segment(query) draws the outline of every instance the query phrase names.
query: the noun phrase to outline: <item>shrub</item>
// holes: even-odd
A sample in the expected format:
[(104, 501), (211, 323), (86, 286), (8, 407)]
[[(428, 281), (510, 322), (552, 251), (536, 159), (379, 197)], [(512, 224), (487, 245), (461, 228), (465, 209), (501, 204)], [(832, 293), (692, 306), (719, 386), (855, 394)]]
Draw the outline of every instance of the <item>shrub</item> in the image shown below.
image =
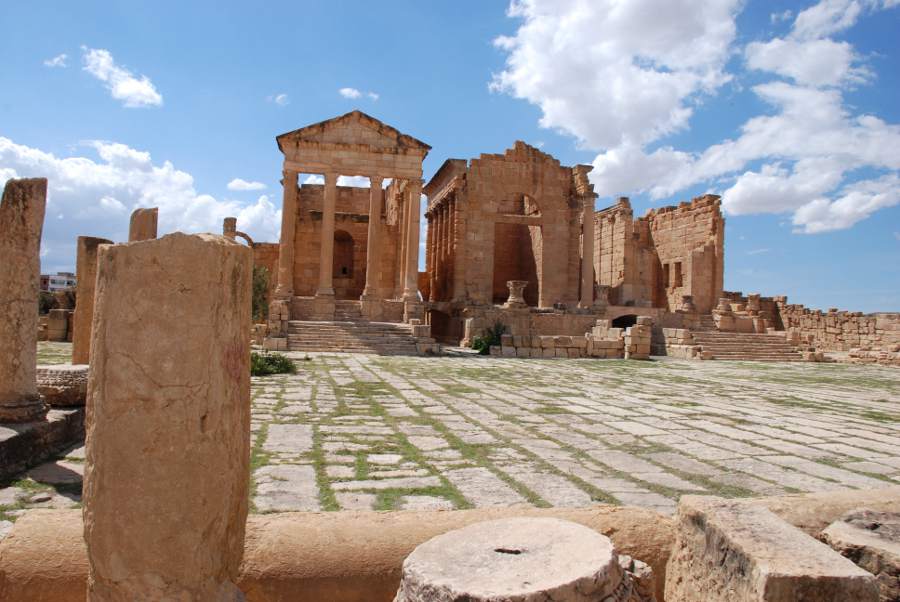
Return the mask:
[(501, 336), (509, 331), (506, 325), (498, 320), (493, 326), (485, 330), (482, 335), (474, 338), (471, 346), (482, 355), (489, 355), (491, 346), (496, 346), (501, 344)]
[(253, 267), (252, 282), (252, 318), (255, 323), (265, 322), (268, 316), (268, 300), (269, 272), (266, 267), (257, 265)]
[(251, 352), (251, 376), (264, 376), (274, 374), (291, 373), (295, 373), (297, 369), (293, 361), (287, 357), (279, 353), (261, 352), (263, 353)]

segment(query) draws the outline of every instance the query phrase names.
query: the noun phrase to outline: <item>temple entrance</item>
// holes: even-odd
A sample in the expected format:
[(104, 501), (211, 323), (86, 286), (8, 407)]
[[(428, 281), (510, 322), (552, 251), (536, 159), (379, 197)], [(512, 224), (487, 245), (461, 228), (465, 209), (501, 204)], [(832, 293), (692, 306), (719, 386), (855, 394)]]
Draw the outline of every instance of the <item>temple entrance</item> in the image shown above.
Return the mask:
[(492, 300), (494, 304), (504, 304), (509, 297), (508, 280), (527, 280), (528, 284), (524, 291), (525, 302), (534, 308), (538, 305), (540, 284), (538, 276), (537, 259), (540, 255), (541, 234), (540, 227), (509, 223), (496, 223), (494, 234), (494, 252)]
[(358, 299), (361, 294), (365, 284), (364, 274), (356, 273), (360, 270), (355, 267), (355, 242), (353, 236), (345, 230), (336, 230), (334, 234), (333, 263), (333, 285), (336, 299)]

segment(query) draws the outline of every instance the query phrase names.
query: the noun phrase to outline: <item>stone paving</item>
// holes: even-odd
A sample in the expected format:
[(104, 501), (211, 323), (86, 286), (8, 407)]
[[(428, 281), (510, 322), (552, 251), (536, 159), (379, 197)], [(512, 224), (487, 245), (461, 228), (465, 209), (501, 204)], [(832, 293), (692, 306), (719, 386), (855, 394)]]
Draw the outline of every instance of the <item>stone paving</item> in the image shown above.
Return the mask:
[[(307, 360), (297, 354), (298, 374), (253, 378), (252, 501), (255, 512), (469, 508), (526, 504), (537, 506), (583, 506), (595, 502), (637, 505), (671, 514), (680, 494), (699, 493), (736, 497), (889, 486), (900, 482), (900, 371), (891, 368), (837, 364), (785, 364), (730, 362), (591, 360), (526, 360), (480, 357), (385, 357), (351, 354), (314, 354)], [(77, 505), (83, 449), (79, 449), (0, 490), (0, 519), (15, 517), (24, 507)]]

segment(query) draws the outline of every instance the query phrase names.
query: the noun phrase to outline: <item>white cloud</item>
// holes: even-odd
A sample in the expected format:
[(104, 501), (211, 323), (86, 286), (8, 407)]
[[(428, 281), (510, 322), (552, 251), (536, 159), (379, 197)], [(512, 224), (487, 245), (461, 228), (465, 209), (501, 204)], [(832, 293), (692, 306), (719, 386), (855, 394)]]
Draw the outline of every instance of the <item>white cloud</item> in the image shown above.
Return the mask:
[(267, 187), (265, 184), (257, 181), (247, 181), (240, 178), (235, 178), (227, 184), (227, 189), (234, 191), (252, 191), (263, 190)]
[[(364, 176), (353, 176), (339, 175), (336, 184), (339, 186), (343, 186), (364, 188), (368, 188), (370, 184), (369, 178)], [(301, 182), (303, 184), (324, 185), (324, 177), (319, 174), (310, 174)], [(386, 178), (383, 182), (383, 187), (387, 187), (391, 180)]]
[(114, 99), (122, 101), (125, 107), (131, 108), (153, 106), (159, 106), (163, 105), (163, 99), (149, 78), (145, 75), (137, 76), (127, 69), (116, 64), (110, 52), (104, 49), (94, 49), (83, 47), (83, 69), (105, 84)]
[(750, 256), (767, 253), (771, 250), (768, 248), (760, 248), (758, 249), (751, 250), (746, 252), (746, 255), (750, 255)]
[[(897, 4), (900, 0), (825, 0), (797, 14), (788, 37), (752, 42), (743, 51), (747, 66), (770, 77), (751, 91), (769, 107), (758, 115), (749, 115), (734, 137), (694, 152), (658, 143), (686, 126), (701, 101), (733, 76), (724, 67), (734, 52), (735, 18), (743, 3), (720, 0), (697, 6), (684, 0), (664, 4), (647, 0), (513, 0), (508, 14), (523, 21), (513, 37), (499, 37), (494, 44), (508, 53), (505, 69), (494, 77), (490, 87), (527, 100), (542, 109), (541, 125), (573, 135), (583, 146), (600, 150), (593, 162), (592, 182), (600, 196), (647, 192), (654, 199), (666, 198), (692, 186), (723, 194), (723, 204), (728, 214), (793, 213), (798, 231), (811, 232), (850, 226), (892, 200), (893, 178), (879, 179), (900, 169), (900, 128), (873, 115), (856, 113), (844, 103), (843, 88), (869, 82), (874, 76), (860, 61), (852, 45), (826, 37), (852, 26), (862, 14)], [(864, 169), (879, 184), (853, 185)], [(794, 17), (782, 12), (778, 18)]]
[(39, 149), (19, 144), (0, 136), (0, 185), (10, 177), (48, 177), (49, 185), (47, 214), (60, 217), (45, 222), (43, 241), (45, 269), (74, 267), (75, 243), (78, 235), (102, 236), (117, 241), (127, 240), (128, 216), (137, 207), (159, 206), (160, 234), (175, 231), (221, 233), (223, 218), (237, 216), (239, 228), (257, 241), (277, 241), (280, 229), (280, 212), (264, 194), (251, 204), (229, 199), (218, 199), (195, 191), (193, 177), (168, 162), (154, 163), (149, 153), (133, 149), (123, 144), (99, 141), (85, 143), (96, 152), (98, 158), (75, 156), (61, 158)]
[(787, 9), (782, 12), (778, 13), (770, 13), (770, 23), (777, 23), (789, 20), (793, 17), (793, 12), (789, 9)]
[(67, 67), (67, 54), (63, 53), (50, 59), (44, 60), (43, 63), (46, 66), (52, 68), (63, 68)]
[(279, 106), (287, 106), (290, 102), (288, 94), (284, 93), (278, 93), (278, 94), (267, 96), (266, 100), (275, 104)]
[(628, 144), (646, 144), (686, 127), (697, 102), (730, 79), (724, 69), (736, 31), (734, 19), (742, 3), (738, 0), (711, 0), (699, 3), (688, 0), (513, 0), (508, 15), (524, 20), (513, 37), (497, 37), (495, 45), (508, 53), (505, 69), (494, 76), (490, 88), (524, 99), (542, 108), (541, 126), (560, 130), (576, 137), (585, 147), (603, 149)]
[(365, 96), (374, 102), (378, 102), (380, 95), (373, 91), (364, 92), (358, 89), (350, 87), (343, 87), (338, 90), (338, 93), (343, 97), (349, 99), (358, 99)]

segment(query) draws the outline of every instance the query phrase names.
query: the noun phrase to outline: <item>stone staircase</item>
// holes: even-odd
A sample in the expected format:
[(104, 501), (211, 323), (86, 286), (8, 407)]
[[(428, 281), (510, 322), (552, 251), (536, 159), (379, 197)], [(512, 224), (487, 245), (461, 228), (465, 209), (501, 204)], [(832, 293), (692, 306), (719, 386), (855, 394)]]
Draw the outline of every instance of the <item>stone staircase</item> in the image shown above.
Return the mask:
[(339, 300), (335, 302), (335, 321), (339, 321), (343, 322), (350, 321), (362, 321), (361, 304), (359, 301), (349, 300)]
[(796, 346), (786, 341), (783, 333), (774, 334), (722, 332), (711, 330), (691, 331), (694, 345), (699, 345), (704, 352), (710, 352), (715, 360), (756, 361), (785, 362), (795, 362), (804, 361), (802, 354)]
[(333, 352), (370, 353), (382, 355), (417, 355), (436, 350), (437, 345), (432, 337), (415, 337), (412, 325), (400, 323), (371, 322), (360, 319), (353, 320), (309, 321), (293, 320), (289, 322), (288, 339), (288, 350), (304, 352)]

